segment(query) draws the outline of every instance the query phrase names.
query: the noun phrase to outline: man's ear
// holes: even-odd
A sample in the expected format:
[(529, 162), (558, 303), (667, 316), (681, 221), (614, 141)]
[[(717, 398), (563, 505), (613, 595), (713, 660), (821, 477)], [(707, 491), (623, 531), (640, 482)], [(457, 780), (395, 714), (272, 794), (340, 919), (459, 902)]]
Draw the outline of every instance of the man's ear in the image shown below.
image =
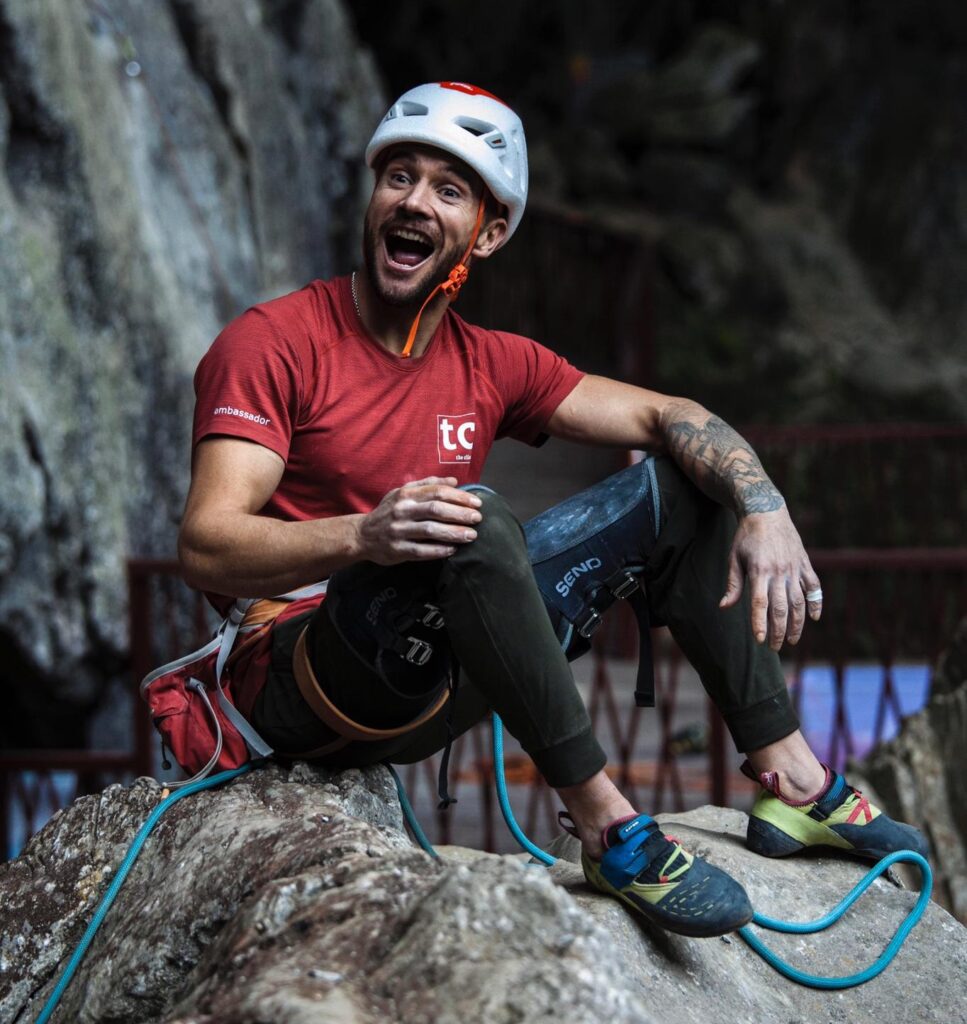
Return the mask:
[(473, 258), (484, 259), (493, 254), (506, 237), (508, 226), (507, 220), (503, 217), (499, 216), (491, 219), (482, 226), (472, 252)]

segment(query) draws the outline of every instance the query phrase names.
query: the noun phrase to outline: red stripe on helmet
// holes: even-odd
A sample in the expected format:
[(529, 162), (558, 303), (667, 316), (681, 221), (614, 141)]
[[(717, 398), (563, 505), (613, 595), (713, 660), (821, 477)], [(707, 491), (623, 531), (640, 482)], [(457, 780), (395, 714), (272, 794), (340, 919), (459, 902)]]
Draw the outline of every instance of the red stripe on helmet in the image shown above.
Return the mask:
[(443, 88), (464, 93), (468, 95), (481, 95), (492, 99), (500, 103), (505, 106), (509, 106), (504, 101), (490, 92), (477, 86), (468, 83), (449, 81), (437, 83)]

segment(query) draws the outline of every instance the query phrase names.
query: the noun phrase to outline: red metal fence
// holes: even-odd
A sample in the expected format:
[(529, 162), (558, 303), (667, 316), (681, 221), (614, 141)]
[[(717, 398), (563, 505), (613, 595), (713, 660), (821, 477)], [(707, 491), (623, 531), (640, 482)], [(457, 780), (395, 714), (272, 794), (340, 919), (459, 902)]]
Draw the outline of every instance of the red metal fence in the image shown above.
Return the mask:
[[(809, 695), (810, 673), (823, 666), (832, 682), (828, 722), (817, 741), (820, 755), (839, 764), (858, 749), (850, 703), (850, 670), (857, 665), (873, 669), (874, 684), (865, 698), (875, 709), (870, 740), (880, 739), (902, 714), (897, 681), (901, 667), (909, 663), (931, 666), (967, 610), (967, 548), (958, 545), (967, 507), (964, 450), (967, 428), (850, 428), (747, 430), (794, 508), (806, 539), (844, 539), (851, 547), (811, 547), (811, 558), (823, 581), (826, 601), (821, 625), (809, 624), (801, 645), (784, 653), (790, 684), (800, 705)], [(636, 805), (655, 812), (707, 800), (724, 804), (750, 787), (735, 771), (736, 758), (715, 710), (695, 705), (693, 688), (681, 684), (689, 669), (663, 630), (655, 633), (658, 709), (643, 712), (632, 705), (629, 663), (603, 656), (625, 632), (617, 617), (596, 645), (586, 683), (588, 704), (617, 781)], [(136, 700), (132, 724), (132, 748), (126, 751), (15, 751), (0, 755), (0, 849), (8, 855), (15, 833), (28, 836), (52, 811), (81, 793), (98, 791), (108, 782), (152, 772), (154, 740), (148, 717)], [(138, 680), (156, 665), (198, 645), (210, 632), (213, 620), (202, 599), (181, 584), (173, 560), (133, 560), (129, 567), (132, 678)], [(488, 727), (480, 726), (456, 742), (452, 757), (452, 789), (461, 803), (437, 818), (437, 842), (459, 841), (489, 848), (506, 848), (502, 830), (496, 827)], [(509, 747), (508, 778), (521, 823), (540, 842), (554, 830), (554, 800), (527, 760)], [(431, 814), (437, 767), (433, 760), (408, 768), (404, 775), (416, 806)], [(866, 538), (879, 545), (911, 538), (920, 546), (860, 547)]]

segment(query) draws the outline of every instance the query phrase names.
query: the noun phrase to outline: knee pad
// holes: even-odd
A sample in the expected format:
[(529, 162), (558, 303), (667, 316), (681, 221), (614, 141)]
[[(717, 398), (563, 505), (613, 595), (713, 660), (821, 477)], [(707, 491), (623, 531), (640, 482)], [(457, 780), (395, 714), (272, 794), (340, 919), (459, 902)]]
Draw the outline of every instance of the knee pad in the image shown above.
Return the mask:
[(654, 696), (648, 612), (640, 577), (657, 537), (660, 521), (660, 495), (653, 460), (650, 456), (578, 494), (524, 524), (528, 551), (537, 583), (554, 629), (569, 661), (588, 651), (591, 637), (600, 624), (603, 612), (618, 600), (629, 600), (638, 621), (640, 643), (636, 701), (639, 706), (654, 706)]
[(440, 570), (436, 563), (406, 563), (385, 567), (371, 562), (359, 562), (333, 573), (329, 579), (323, 608), (340, 637), (364, 665), (376, 672), (392, 691), (407, 697), (433, 694), (446, 683), (451, 669), (451, 655), (442, 615), (434, 602), (436, 577)]

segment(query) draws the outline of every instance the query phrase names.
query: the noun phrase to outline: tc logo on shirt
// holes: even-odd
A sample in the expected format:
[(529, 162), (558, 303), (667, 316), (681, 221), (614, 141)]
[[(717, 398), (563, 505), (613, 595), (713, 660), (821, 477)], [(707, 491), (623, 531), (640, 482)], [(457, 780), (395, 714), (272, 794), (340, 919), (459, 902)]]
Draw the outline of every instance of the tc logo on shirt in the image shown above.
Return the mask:
[(437, 438), (440, 463), (465, 463), (471, 460), (475, 428), (474, 413), (464, 414), (437, 414)]

